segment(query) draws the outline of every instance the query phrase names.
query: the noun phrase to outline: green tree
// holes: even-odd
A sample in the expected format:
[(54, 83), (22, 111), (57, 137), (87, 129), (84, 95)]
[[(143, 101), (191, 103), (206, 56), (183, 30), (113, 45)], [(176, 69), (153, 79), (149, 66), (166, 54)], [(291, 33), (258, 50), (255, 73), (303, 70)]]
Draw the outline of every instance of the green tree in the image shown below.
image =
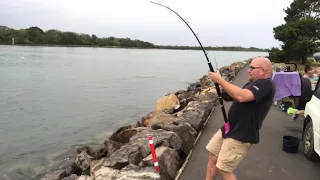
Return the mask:
[[(283, 11), (287, 14), (284, 18), (286, 23), (279, 26), (273, 28), (274, 32), (274, 38), (282, 42), (281, 46), (282, 50), (276, 48), (272, 48), (269, 55), (270, 59), (273, 61), (279, 61), (283, 62), (288, 61), (299, 61), (303, 64), (305, 64), (308, 56), (312, 55), (314, 52), (318, 51), (318, 45), (317, 43), (320, 39), (320, 1), (312, 0), (294, 0), (288, 8)], [(272, 58), (280, 58), (278, 59), (271, 59)]]
[(32, 42), (34, 44), (42, 44), (43, 42), (44, 37), (44, 33), (43, 30), (37, 27), (29, 27), (31, 28), (27, 29), (27, 32), (26, 30), (28, 40)]
[(45, 32), (45, 44), (62, 44), (59, 42), (61, 42), (63, 37), (62, 36), (62, 32), (58, 30), (54, 30), (52, 29)]

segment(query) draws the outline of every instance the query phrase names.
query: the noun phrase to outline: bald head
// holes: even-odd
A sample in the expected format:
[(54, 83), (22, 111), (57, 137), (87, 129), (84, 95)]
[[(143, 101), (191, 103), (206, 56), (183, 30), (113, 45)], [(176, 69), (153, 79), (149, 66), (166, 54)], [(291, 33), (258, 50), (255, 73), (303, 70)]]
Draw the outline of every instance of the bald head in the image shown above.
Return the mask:
[(258, 66), (263, 68), (264, 70), (265, 72), (266, 70), (267, 75), (270, 76), (272, 72), (272, 65), (271, 61), (267, 58), (263, 57), (260, 57), (253, 59), (252, 63), (255, 62)]
[(249, 71), (249, 80), (252, 81), (259, 79), (263, 79), (270, 78), (270, 77), (272, 73), (272, 65), (271, 61), (267, 58), (263, 57), (258, 57), (253, 59), (250, 65), (251, 69), (249, 67), (248, 73)]

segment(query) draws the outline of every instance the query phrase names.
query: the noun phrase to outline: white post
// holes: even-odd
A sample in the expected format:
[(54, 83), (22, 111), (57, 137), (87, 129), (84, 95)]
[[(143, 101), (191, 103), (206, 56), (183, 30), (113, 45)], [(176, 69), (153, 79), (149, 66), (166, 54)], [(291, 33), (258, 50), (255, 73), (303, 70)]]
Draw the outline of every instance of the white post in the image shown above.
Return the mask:
[(12, 45), (14, 45), (14, 38), (12, 38)]

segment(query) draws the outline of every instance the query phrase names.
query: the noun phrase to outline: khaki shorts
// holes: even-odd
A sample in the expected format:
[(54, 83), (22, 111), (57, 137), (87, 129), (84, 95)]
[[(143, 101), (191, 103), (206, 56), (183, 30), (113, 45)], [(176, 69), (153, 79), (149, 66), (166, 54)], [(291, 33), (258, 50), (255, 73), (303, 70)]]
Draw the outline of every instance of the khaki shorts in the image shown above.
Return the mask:
[(225, 140), (222, 136), (222, 132), (220, 129), (213, 137), (210, 141), (206, 147), (207, 150), (214, 155), (218, 157), (216, 165), (218, 169), (228, 172), (233, 172), (233, 171), (244, 157), (247, 155), (252, 146), (252, 144), (248, 143), (243, 143), (237, 140), (230, 138), (225, 138)]

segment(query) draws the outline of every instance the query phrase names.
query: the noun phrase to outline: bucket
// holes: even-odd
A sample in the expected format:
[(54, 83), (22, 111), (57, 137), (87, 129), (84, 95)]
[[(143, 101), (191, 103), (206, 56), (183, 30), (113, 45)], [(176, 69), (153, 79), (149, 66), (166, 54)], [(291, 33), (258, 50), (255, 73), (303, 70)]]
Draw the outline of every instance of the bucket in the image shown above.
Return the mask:
[(290, 136), (283, 136), (283, 151), (290, 153), (297, 153), (298, 151), (298, 150), (300, 139), (296, 137)]

